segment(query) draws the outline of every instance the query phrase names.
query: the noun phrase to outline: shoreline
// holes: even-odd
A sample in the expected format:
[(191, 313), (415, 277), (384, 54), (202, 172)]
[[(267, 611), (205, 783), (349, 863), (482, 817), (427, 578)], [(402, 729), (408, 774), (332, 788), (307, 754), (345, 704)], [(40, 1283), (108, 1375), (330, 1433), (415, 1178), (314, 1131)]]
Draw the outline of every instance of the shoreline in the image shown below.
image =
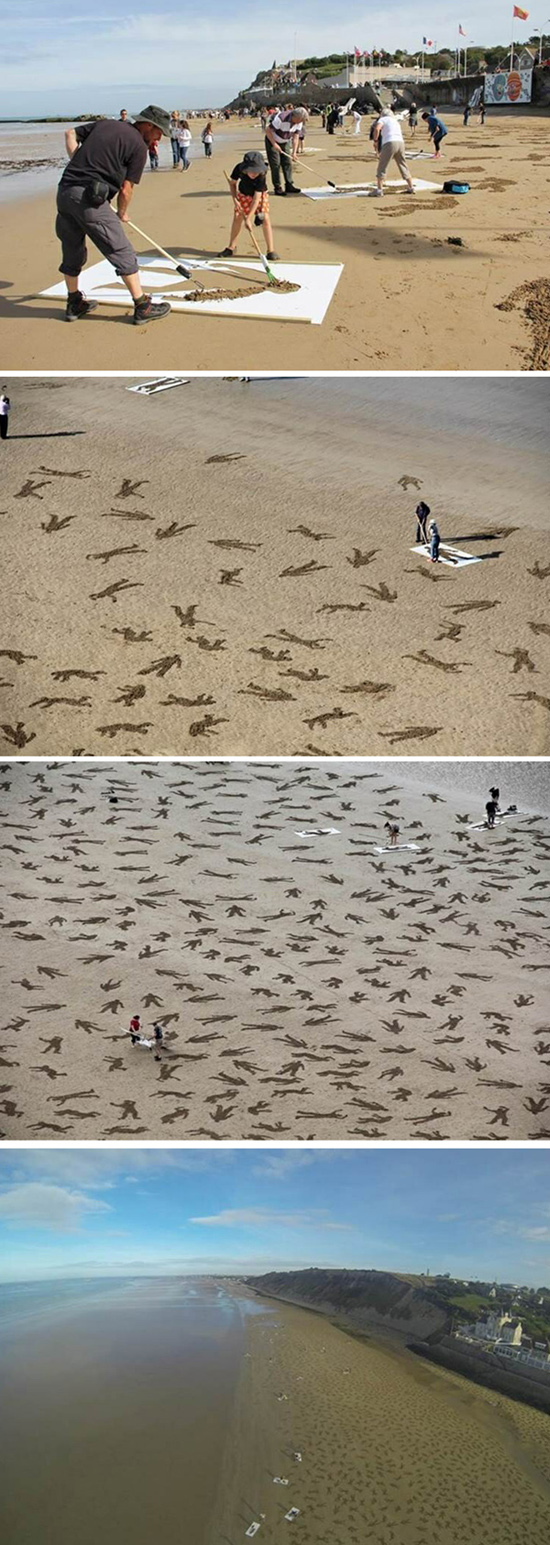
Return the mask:
[[(261, 1523), (257, 1545), (280, 1541), (284, 1512), (293, 1505), (301, 1510), (295, 1526), (304, 1545), (320, 1545), (335, 1539), (342, 1545), (360, 1545), (368, 1537), (386, 1545), (399, 1530), (399, 1545), (414, 1545), (421, 1529), (423, 1545), (440, 1545), (441, 1538), (468, 1539), (468, 1545), (508, 1545), (528, 1537), (531, 1545), (544, 1545), (550, 1523), (550, 1468), (548, 1458), (548, 1417), (501, 1396), (496, 1397), (443, 1369), (417, 1365), (411, 1353), (373, 1339), (353, 1344), (332, 1321), (272, 1299), (277, 1320), (261, 1332), (261, 1321), (248, 1322), (249, 1350), (228, 1438), (225, 1473), (207, 1545), (236, 1544), (254, 1518)], [(273, 1473), (288, 1477), (289, 1487), (273, 1486)], [(301, 1464), (292, 1460), (294, 1450), (302, 1453)]]

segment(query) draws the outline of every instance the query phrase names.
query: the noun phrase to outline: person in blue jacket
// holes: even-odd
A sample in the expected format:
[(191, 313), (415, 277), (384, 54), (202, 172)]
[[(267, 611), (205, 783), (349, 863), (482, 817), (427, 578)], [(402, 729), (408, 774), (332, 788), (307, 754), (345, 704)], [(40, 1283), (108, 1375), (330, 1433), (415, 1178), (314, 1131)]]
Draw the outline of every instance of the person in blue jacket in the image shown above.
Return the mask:
[(443, 121), (437, 114), (434, 108), (429, 111), (422, 114), (423, 120), (427, 122), (429, 134), (434, 146), (434, 157), (439, 158), (441, 154), (440, 146), (443, 139), (447, 134), (447, 128)]

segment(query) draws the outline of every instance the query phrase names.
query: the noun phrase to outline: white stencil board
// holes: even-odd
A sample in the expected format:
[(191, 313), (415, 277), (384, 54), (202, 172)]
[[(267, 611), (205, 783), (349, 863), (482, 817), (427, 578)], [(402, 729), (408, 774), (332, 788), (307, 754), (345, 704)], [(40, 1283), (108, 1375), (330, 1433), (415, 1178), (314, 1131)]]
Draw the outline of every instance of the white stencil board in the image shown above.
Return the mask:
[[(343, 264), (309, 264), (279, 263), (271, 265), (275, 276), (300, 286), (296, 291), (281, 294), (267, 284), (262, 291), (231, 300), (214, 300), (195, 303), (184, 298), (193, 286), (177, 272), (176, 263), (157, 257), (140, 257), (140, 274), (144, 288), (158, 299), (169, 299), (174, 312), (242, 317), (264, 320), (307, 322), (320, 325), (323, 321), (343, 271)], [(85, 296), (105, 303), (129, 308), (132, 304), (128, 291), (108, 260), (104, 259), (82, 271), (79, 287)], [(215, 285), (225, 289), (224, 278), (225, 273), (230, 284), (239, 285), (238, 268), (242, 268), (244, 276), (265, 278), (263, 267), (258, 261), (224, 263), (217, 259), (213, 276)], [(63, 280), (41, 292), (41, 297), (66, 299), (66, 287)], [(203, 271), (210, 272), (208, 261), (182, 257), (181, 261), (190, 265), (199, 279)]]
[[(358, 197), (373, 197), (376, 184), (373, 180), (371, 183), (342, 184), (335, 189), (325, 186), (318, 188), (302, 187), (302, 193), (309, 198), (315, 200), (340, 199)], [(442, 191), (442, 184), (432, 182), (417, 178), (413, 178), (415, 190), (419, 192), (425, 191), (434, 193)], [(386, 181), (385, 187), (401, 190), (405, 193), (406, 183), (400, 179), (395, 181)]]
[[(461, 567), (482, 561), (480, 557), (470, 554), (440, 541), (439, 562), (454, 567)], [(429, 559), (430, 555), (429, 547), (423, 544), (417, 544), (409, 549), (418, 555), (422, 556)]]

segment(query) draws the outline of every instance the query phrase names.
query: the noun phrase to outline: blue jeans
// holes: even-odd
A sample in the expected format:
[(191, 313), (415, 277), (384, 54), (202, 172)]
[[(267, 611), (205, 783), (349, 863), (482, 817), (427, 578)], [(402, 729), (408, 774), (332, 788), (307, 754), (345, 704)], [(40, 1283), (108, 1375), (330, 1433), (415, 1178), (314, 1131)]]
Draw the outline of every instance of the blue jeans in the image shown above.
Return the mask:
[(171, 146), (172, 150), (173, 162), (174, 167), (177, 167), (179, 163), (179, 144), (176, 138), (171, 138)]
[(189, 147), (184, 145), (179, 145), (179, 157), (181, 161), (183, 169), (186, 170), (189, 168), (189, 159), (188, 155)]
[(431, 559), (437, 561), (439, 557), (439, 552), (440, 540), (439, 536), (432, 535), (430, 546), (430, 553)]

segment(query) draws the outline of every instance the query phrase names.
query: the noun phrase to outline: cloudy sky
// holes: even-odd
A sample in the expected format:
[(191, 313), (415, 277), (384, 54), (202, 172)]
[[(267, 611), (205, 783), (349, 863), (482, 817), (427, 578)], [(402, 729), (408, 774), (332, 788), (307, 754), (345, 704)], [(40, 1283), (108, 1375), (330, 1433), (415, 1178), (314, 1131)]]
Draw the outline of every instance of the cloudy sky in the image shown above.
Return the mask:
[[(459, 22), (473, 44), (507, 43), (513, 7), (487, 0), (481, 8), (469, 0), (464, 10), (445, 1), (424, 0), (423, 8), (408, 0), (369, 9), (353, 0), (346, 5), (345, 22), (336, 20), (333, 0), (302, 0), (300, 7), (277, 7), (258, 0), (213, 0), (199, 11), (154, 0), (135, 0), (131, 8), (121, 0), (98, 0), (97, 9), (81, 0), (28, 0), (3, 10), (0, 74), (2, 116), (118, 111), (124, 104), (131, 113), (152, 100), (165, 105), (222, 105), (276, 57), (280, 63), (295, 54), (302, 57), (362, 48), (420, 48), (423, 33), (441, 46), (454, 47)], [(533, 10), (529, 23), (516, 23), (516, 38), (524, 39), (541, 18)]]
[(550, 1280), (550, 1155), (545, 1151), (513, 1150), (499, 1146), (493, 1150), (255, 1150), (65, 1149), (0, 1151), (0, 1281), (9, 1282), (53, 1277), (151, 1273), (248, 1272), (316, 1265), (441, 1272), (539, 1285)]

